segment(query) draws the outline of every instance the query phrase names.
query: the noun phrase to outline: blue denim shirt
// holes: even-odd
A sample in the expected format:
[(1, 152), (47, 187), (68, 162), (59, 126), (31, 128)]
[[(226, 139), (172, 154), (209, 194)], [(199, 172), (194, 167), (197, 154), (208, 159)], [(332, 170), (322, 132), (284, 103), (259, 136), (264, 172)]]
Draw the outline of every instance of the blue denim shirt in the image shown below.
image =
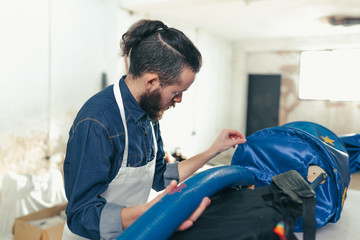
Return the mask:
[[(113, 93), (113, 86), (110, 86), (92, 97), (86, 102), (77, 115), (70, 130), (64, 165), (65, 192), (68, 199), (68, 205), (66, 210), (68, 226), (73, 233), (87, 238), (96, 239), (110, 239), (115, 238), (122, 233), (121, 215), (121, 208), (127, 207), (108, 202), (99, 195), (104, 192), (119, 170), (122, 161), (125, 142), (125, 135), (119, 109)], [(126, 76), (123, 76), (119, 82), (124, 105), (129, 139), (128, 161), (127, 166), (136, 167), (145, 165), (154, 158), (154, 146), (152, 132), (149, 118), (131, 94), (124, 80)], [(158, 123), (154, 123), (154, 128), (158, 146), (154, 179), (152, 187), (157, 191), (163, 190), (173, 179), (179, 180), (177, 164), (167, 164), (165, 159), (162, 140)]]

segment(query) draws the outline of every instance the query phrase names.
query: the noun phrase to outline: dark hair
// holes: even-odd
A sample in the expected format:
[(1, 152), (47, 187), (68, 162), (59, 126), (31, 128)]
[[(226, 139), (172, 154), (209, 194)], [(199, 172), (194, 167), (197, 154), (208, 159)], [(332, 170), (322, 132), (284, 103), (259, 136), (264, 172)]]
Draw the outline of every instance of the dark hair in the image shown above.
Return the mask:
[(122, 36), (121, 47), (123, 56), (129, 56), (130, 60), (129, 73), (136, 77), (138, 77), (147, 72), (158, 73), (160, 80), (160, 84), (163, 86), (174, 84), (178, 79), (184, 67), (188, 67), (196, 73), (200, 70), (202, 59), (201, 54), (191, 41), (191, 40), (186, 37), (184, 33), (174, 28), (168, 28), (162, 21), (140, 20), (131, 26), (129, 30)]

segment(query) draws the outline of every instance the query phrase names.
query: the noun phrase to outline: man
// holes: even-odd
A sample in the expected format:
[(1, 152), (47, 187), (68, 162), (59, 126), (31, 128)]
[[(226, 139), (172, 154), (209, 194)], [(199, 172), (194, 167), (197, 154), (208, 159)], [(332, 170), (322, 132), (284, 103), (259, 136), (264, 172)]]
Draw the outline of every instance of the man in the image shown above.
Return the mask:
[[(68, 200), (67, 212), (67, 223), (64, 229), (63, 239), (114, 239), (143, 213), (170, 191), (176, 187), (177, 183), (183, 181), (219, 153), (235, 145), (247, 141), (239, 131), (224, 129), (210, 148), (202, 153), (179, 163), (167, 164), (164, 158), (164, 151), (158, 122), (164, 111), (182, 100), (182, 95), (192, 84), (201, 66), (201, 54), (187, 37), (181, 32), (173, 28), (169, 28), (160, 21), (141, 20), (133, 25), (122, 37), (121, 47), (124, 55), (130, 59), (129, 74), (122, 77), (119, 82), (105, 89), (88, 100), (79, 112), (70, 131), (64, 166), (65, 189)], [(211, 201), (205, 197), (198, 209), (178, 228), (181, 230), (189, 228)], [(152, 187), (158, 192), (166, 187), (165, 191), (152, 201), (146, 202)]]

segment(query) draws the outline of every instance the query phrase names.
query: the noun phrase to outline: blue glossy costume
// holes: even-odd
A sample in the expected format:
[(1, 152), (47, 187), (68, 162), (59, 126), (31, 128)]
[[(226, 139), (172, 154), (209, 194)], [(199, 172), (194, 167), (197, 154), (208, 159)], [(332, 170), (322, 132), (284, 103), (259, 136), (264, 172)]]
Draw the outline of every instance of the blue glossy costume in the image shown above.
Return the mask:
[[(307, 179), (309, 165), (318, 165), (327, 173), (328, 177), (324, 184), (322, 184), (315, 190), (317, 203), (316, 206), (316, 223), (318, 228), (329, 222), (336, 222), (340, 217), (350, 180), (349, 160), (347, 152), (341, 140), (332, 132), (326, 128), (315, 123), (307, 122), (294, 122), (278, 127), (274, 127), (261, 130), (247, 137), (247, 143), (239, 145), (233, 157), (231, 164), (243, 166), (253, 172), (256, 178), (255, 185), (260, 186), (269, 185), (273, 176), (292, 170), (299, 172), (304, 179)], [(302, 219), (300, 218), (295, 226), (295, 230), (302, 230)]]
[(351, 174), (360, 171), (360, 134), (352, 134), (348, 135), (340, 136), (341, 141), (343, 142), (347, 151), (349, 155), (349, 159), (350, 171)]

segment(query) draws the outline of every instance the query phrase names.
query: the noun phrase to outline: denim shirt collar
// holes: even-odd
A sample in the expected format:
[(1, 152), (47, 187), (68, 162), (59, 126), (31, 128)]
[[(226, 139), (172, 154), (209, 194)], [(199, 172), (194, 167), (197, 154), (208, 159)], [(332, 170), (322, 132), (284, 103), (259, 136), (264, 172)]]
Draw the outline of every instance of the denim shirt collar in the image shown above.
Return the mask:
[(147, 115), (145, 111), (143, 110), (139, 104), (135, 99), (131, 93), (128, 87), (125, 82), (126, 75), (124, 75), (120, 80), (119, 85), (120, 83), (120, 89), (123, 100), (124, 106), (125, 107), (127, 111), (134, 120), (136, 122), (137, 122), (145, 116)]

